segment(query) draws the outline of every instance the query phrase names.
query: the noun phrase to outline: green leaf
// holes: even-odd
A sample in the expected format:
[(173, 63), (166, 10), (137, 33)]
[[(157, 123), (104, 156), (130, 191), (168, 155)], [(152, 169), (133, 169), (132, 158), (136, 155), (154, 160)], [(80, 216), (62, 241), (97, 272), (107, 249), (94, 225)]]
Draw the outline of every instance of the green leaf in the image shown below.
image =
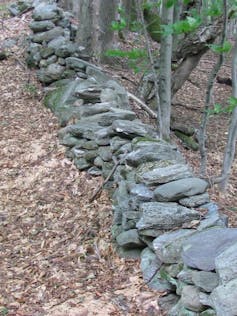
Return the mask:
[(223, 45), (212, 44), (206, 45), (215, 53), (221, 54), (222, 53), (226, 53), (230, 52), (232, 48), (232, 44), (228, 41), (225, 41)]
[(166, 3), (165, 4), (167, 8), (171, 8), (173, 6), (177, 3), (177, 0), (166, 0)]

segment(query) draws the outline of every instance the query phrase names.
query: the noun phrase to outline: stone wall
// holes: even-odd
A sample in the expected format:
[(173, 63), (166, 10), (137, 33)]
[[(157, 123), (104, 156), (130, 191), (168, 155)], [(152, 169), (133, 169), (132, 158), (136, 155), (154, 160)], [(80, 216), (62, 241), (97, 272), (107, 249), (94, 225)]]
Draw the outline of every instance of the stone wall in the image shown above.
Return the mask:
[(207, 192), (208, 184), (203, 180), (195, 176), (178, 150), (176, 146), (159, 139), (155, 128), (138, 120), (135, 113), (130, 109), (126, 92), (122, 86), (107, 76), (100, 68), (89, 63), (86, 56), (83, 56), (83, 48), (77, 47), (73, 41), (75, 31), (70, 22), (69, 14), (64, 12), (54, 3), (36, 6), (33, 12), (33, 21), (29, 24), (33, 32), (29, 42), (27, 60), (30, 65), (38, 68), (38, 79), (47, 86), (45, 103), (57, 116), (62, 127), (59, 132), (60, 143), (67, 147), (66, 156), (72, 159), (79, 170), (86, 170), (90, 175), (108, 177), (107, 187), (112, 194), (113, 224), (111, 229), (118, 252), (121, 256), (140, 258), (143, 277), (147, 285), (156, 290), (165, 294), (159, 300), (159, 306), (171, 316), (178, 315), (219, 315), (226, 316), (237, 315), (237, 228), (227, 228), (228, 219), (218, 212), (218, 206), (211, 201)]

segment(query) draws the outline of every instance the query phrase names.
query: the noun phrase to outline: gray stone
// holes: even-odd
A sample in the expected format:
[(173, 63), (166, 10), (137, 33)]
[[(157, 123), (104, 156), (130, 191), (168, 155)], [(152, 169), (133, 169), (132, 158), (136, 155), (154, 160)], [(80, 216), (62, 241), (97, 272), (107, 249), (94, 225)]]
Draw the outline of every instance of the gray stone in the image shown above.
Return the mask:
[(119, 135), (123, 137), (125, 137), (131, 139), (137, 136), (144, 136), (155, 135), (156, 133), (148, 124), (144, 124), (137, 120), (132, 121), (126, 120), (117, 120), (113, 122), (112, 127), (115, 132)]
[(182, 227), (183, 224), (199, 218), (200, 214), (197, 212), (179, 205), (176, 203), (168, 203), (150, 202), (140, 204), (140, 209), (143, 214), (141, 218), (137, 224), (137, 228), (142, 231), (144, 229), (154, 229), (166, 230), (173, 229), (178, 227)]
[(183, 247), (182, 257), (184, 262), (187, 266), (201, 270), (207, 271), (211, 271), (215, 269), (215, 258), (225, 250), (235, 243), (237, 242), (237, 229), (233, 228), (212, 228), (201, 232), (198, 232), (194, 235), (190, 237), (184, 242)]
[(35, 7), (34, 12), (33, 10), (32, 18), (37, 21), (48, 20), (54, 20), (54, 21), (58, 20), (61, 16), (61, 11), (57, 6), (56, 4), (48, 4), (42, 3)]
[(181, 298), (181, 302), (186, 309), (196, 312), (200, 312), (204, 310), (205, 309), (204, 305), (200, 302), (200, 300), (199, 296), (200, 292), (195, 286), (188, 285), (183, 287)]
[[(103, 71), (101, 68), (97, 67), (92, 64), (87, 63), (86, 65), (85, 63), (86, 69), (86, 75), (87, 73), (88, 77), (92, 77), (95, 78), (96, 82), (98, 82), (100, 84), (104, 84), (104, 83), (109, 81), (110, 79), (108, 75), (104, 72)], [(109, 102), (112, 100), (104, 98), (106, 99), (101, 99), (101, 102)], [(84, 58), (80, 58), (83, 59), (84, 61)]]
[(187, 268), (183, 270), (178, 274), (178, 279), (183, 282), (190, 284), (195, 285), (203, 291), (206, 292), (212, 292), (213, 289), (218, 286), (219, 280), (218, 276), (215, 272), (198, 271), (191, 269)]
[(224, 228), (228, 227), (228, 218), (226, 215), (218, 213), (207, 213), (207, 216), (206, 214), (203, 220), (202, 220), (197, 228), (198, 231), (200, 231), (213, 227), (219, 227)]
[(153, 141), (155, 140), (151, 141), (142, 141), (138, 143), (134, 146), (134, 150), (127, 156), (126, 160), (129, 165), (136, 167), (143, 163), (145, 163), (155, 161), (163, 161), (161, 160), (168, 161), (166, 160), (171, 161), (170, 160), (182, 162), (184, 160), (180, 153), (177, 150), (177, 149), (163, 142), (159, 141)]
[(41, 59), (40, 48), (41, 50), (41, 45), (36, 43), (30, 43), (29, 48), (28, 46), (27, 51), (26, 62), (29, 67), (37, 67)]
[(203, 291), (207, 292), (211, 292), (218, 286), (219, 280), (218, 276), (216, 273), (203, 271), (193, 271), (192, 274), (192, 279), (193, 283)]
[(65, 129), (61, 130), (61, 134), (65, 134), (64, 135), (68, 133), (72, 135), (73, 136), (80, 138), (84, 138), (90, 140), (94, 140), (95, 138), (95, 132), (96, 132), (101, 129), (101, 126), (97, 123), (93, 122), (89, 122), (86, 120), (80, 120), (76, 123), (78, 124), (73, 124), (69, 126), (68, 125)]
[(206, 191), (205, 193), (197, 195), (192, 196), (187, 198), (180, 199), (179, 202), (180, 204), (185, 206), (188, 207), (197, 207), (204, 204), (209, 202), (210, 200), (209, 195)]
[(189, 310), (185, 308), (184, 307), (180, 299), (177, 304), (171, 308), (171, 309), (168, 314), (168, 316), (199, 316), (199, 313)]
[(171, 264), (163, 265), (163, 270), (167, 273), (168, 273), (169, 276), (173, 278), (177, 278), (177, 276), (183, 268), (183, 263), (179, 263), (175, 264)]
[(221, 283), (224, 284), (229, 281), (233, 279), (237, 279), (237, 242), (235, 242), (235, 243), (226, 249), (218, 255), (215, 259), (215, 266), (216, 270), (219, 275)]
[(79, 109), (81, 117), (85, 117), (92, 116), (94, 115), (103, 113), (111, 111), (112, 105), (111, 103), (104, 102), (106, 103), (95, 103), (91, 105), (85, 104), (87, 105), (80, 105)]
[(98, 154), (102, 159), (104, 161), (111, 161), (112, 159), (112, 154), (109, 146), (100, 146), (98, 150)]
[[(114, 152), (115, 152), (122, 146), (128, 143), (128, 140), (120, 137), (118, 136), (116, 136), (112, 138), (110, 142), (111, 151)], [(108, 104), (110, 104), (109, 102)]]
[(133, 120), (135, 116), (135, 113), (131, 111), (122, 109), (112, 108), (111, 108), (109, 112), (102, 113), (87, 117), (87, 121), (94, 121), (101, 125), (102, 126), (109, 126), (116, 120), (120, 120), (118, 119), (125, 120)]
[(29, 25), (30, 29), (34, 32), (37, 33), (35, 32), (40, 32), (47, 31), (55, 27), (55, 24), (50, 20), (46, 20), (42, 21), (31, 21)]
[(123, 210), (122, 213), (122, 226), (124, 230), (133, 229), (131, 228), (136, 228), (136, 224), (140, 217), (140, 213), (136, 211), (134, 211), (128, 210), (130, 211)]
[(211, 306), (215, 309), (216, 313), (217, 316), (236, 316), (237, 314), (237, 290), (236, 292), (237, 286), (237, 279), (235, 279), (230, 281), (224, 285), (219, 286), (214, 289), (210, 296), (210, 302)]
[[(155, 238), (163, 234), (164, 232), (165, 231), (157, 228), (146, 228), (148, 229), (143, 229), (139, 231), (139, 234), (142, 236), (151, 237)], [(139, 220), (141, 217), (140, 215), (140, 217)]]
[(149, 283), (155, 275), (159, 270), (162, 264), (162, 263), (157, 257), (155, 253), (147, 247), (147, 248), (144, 249), (141, 254), (141, 259), (140, 266), (143, 276), (145, 283)]
[(121, 234), (116, 237), (116, 240), (119, 246), (125, 247), (128, 248), (136, 248), (143, 247), (143, 249), (145, 245), (144, 244), (140, 239), (138, 234), (137, 229), (131, 229), (121, 233)]
[[(58, 36), (60, 37), (55, 38), (48, 43), (48, 47), (54, 50), (55, 54), (59, 57), (63, 57), (64, 58), (69, 56), (74, 53), (75, 49), (75, 44), (67, 39), (67, 38), (63, 36)], [(65, 62), (66, 64), (66, 61)]]
[(201, 179), (197, 178), (186, 178), (188, 179), (183, 179), (164, 184), (158, 187), (154, 192), (154, 196), (157, 201), (177, 201), (185, 197), (187, 197), (203, 193), (207, 188), (209, 184), (205, 181)]
[(62, 76), (64, 71), (65, 67), (62, 66), (56, 63), (53, 63), (49, 65), (44, 69), (40, 69), (37, 74), (39, 81), (47, 84), (51, 83), (54, 81), (61, 79)]
[(40, 54), (42, 58), (47, 58), (54, 54), (54, 49), (49, 47), (42, 47), (40, 51)]
[(126, 248), (118, 246), (116, 248), (117, 253), (121, 258), (130, 259), (139, 259), (142, 251), (142, 248), (133, 248), (135, 249)]
[(177, 263), (181, 261), (181, 255), (182, 245), (184, 240), (195, 232), (195, 230), (189, 229), (182, 229), (172, 232), (168, 232), (158, 237), (153, 241), (153, 245), (155, 252), (157, 256), (162, 262), (167, 263)]
[(153, 198), (153, 191), (152, 191), (143, 184), (135, 184), (130, 188), (130, 192), (131, 196), (132, 196), (136, 197), (138, 201), (148, 202), (152, 200)]
[(93, 176), (101, 176), (102, 174), (101, 168), (100, 170), (98, 167), (92, 166), (94, 167), (89, 168), (87, 171), (87, 173)]
[(190, 177), (192, 177), (192, 173), (189, 168), (188, 165), (179, 164), (175, 164), (175, 162), (169, 161), (161, 161), (154, 164), (151, 168), (152, 163), (146, 163), (139, 166), (137, 177), (137, 181), (152, 186), (169, 182), (176, 180), (185, 178)]
[(174, 305), (176, 305), (179, 300), (179, 296), (178, 296), (174, 294), (170, 294), (163, 296), (159, 297), (158, 302), (157, 302), (160, 309), (162, 313), (167, 313), (172, 309)]
[(108, 80), (106, 83), (106, 88), (103, 89), (101, 93), (101, 102), (114, 102), (119, 106), (117, 107), (127, 109), (129, 108), (129, 104), (128, 99), (127, 92), (124, 87), (123, 87), (115, 81), (113, 80)]
[(64, 34), (64, 32), (63, 28), (59, 27), (55, 27), (50, 30), (45, 32), (43, 32), (35, 33), (32, 37), (32, 41), (36, 43), (41, 43), (46, 42), (46, 43)]
[(75, 166), (80, 170), (85, 170), (89, 168), (90, 166), (91, 168), (91, 164), (89, 163), (88, 162), (85, 158), (75, 158), (74, 161)]
[(88, 66), (95, 67), (95, 68), (97, 67), (93, 65), (82, 59), (74, 57), (70, 57), (66, 58), (66, 63), (67, 67), (73, 69), (77, 71), (84, 70), (86, 70), (87, 65)]

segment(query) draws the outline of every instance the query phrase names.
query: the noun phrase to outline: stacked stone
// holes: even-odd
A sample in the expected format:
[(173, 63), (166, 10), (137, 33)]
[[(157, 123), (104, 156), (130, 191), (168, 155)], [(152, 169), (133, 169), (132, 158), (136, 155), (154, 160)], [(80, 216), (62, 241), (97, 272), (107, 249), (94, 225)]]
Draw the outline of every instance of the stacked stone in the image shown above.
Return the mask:
[(33, 33), (29, 38), (30, 42), (27, 51), (27, 56), (26, 60), (29, 67), (41, 68), (38, 72), (38, 80), (45, 84), (49, 84), (60, 79), (76, 77), (85, 77), (84, 70), (85, 66), (83, 62), (89, 58), (83, 52), (83, 47), (79, 47), (75, 42), (75, 39), (77, 27), (71, 23), (71, 13), (65, 12), (54, 3), (44, 3), (44, 2), (35, 6), (32, 16), (33, 20), (29, 25)]
[[(105, 179), (109, 174), (113, 187), (113, 209), (114, 219), (112, 232), (119, 253), (125, 257), (140, 257), (143, 277), (148, 286), (160, 292), (167, 293), (159, 301), (161, 308), (171, 316), (178, 315), (209, 315), (232, 316), (237, 315), (237, 298), (236, 294), (237, 278), (237, 229), (227, 227), (227, 218), (219, 214), (217, 205), (210, 201), (207, 191), (208, 184), (194, 175), (175, 146), (159, 139), (155, 129), (137, 119), (135, 113), (129, 109), (127, 94), (124, 88), (106, 75), (97, 67), (73, 54), (79, 54), (70, 38), (69, 29), (61, 26), (65, 21), (65, 14), (53, 3), (45, 7), (37, 6), (33, 15), (35, 20), (30, 24), (34, 34), (30, 45), (29, 52), (36, 50), (35, 65), (40, 68), (38, 77), (46, 84), (56, 81), (49, 87), (44, 103), (54, 112), (63, 128), (59, 132), (60, 143), (67, 147), (67, 156), (72, 159), (79, 170), (85, 170), (92, 175), (102, 175)], [(59, 76), (52, 75), (51, 69), (59, 66), (64, 68)], [(68, 79), (69, 73), (77, 78)], [(66, 45), (53, 45), (65, 41)], [(52, 56), (53, 63), (47, 64)], [(70, 47), (74, 47), (68, 56)], [(51, 33), (59, 35), (51, 37)]]

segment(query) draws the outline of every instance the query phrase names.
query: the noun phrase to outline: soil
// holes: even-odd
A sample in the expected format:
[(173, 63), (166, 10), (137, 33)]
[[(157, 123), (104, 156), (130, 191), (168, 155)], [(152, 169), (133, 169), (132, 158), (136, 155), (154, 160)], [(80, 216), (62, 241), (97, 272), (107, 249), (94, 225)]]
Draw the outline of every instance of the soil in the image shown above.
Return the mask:
[[(101, 178), (92, 178), (85, 172), (79, 172), (64, 154), (65, 148), (58, 144), (57, 133), (59, 128), (57, 120), (43, 104), (43, 89), (37, 81), (33, 70), (26, 69), (24, 58), (25, 35), (29, 33), (27, 26), (30, 20), (30, 12), (18, 17), (10, 17), (0, 10), (1, 28), (0, 43), (5, 39), (15, 39), (17, 44), (7, 50), (8, 58), (0, 62), (0, 90), (1, 94), (0, 111), (0, 159), (0, 285), (0, 315), (17, 316), (42, 316), (131, 315), (162, 315), (157, 305), (157, 300), (161, 294), (147, 288), (142, 279), (138, 260), (119, 258), (115, 251), (110, 231), (112, 219), (111, 201), (105, 190), (99, 198), (89, 204), (89, 199), (102, 180)], [(204, 56), (197, 69), (191, 76), (191, 80), (194, 84), (187, 82), (177, 97), (177, 103), (182, 104), (173, 107), (173, 114), (181, 122), (198, 127), (203, 105), (205, 86), (208, 74), (213, 64), (213, 56), (209, 55)], [(219, 172), (221, 166), (222, 154), (225, 143), (228, 119), (224, 114), (210, 119), (208, 142), (209, 157), (208, 172), (210, 176)], [(237, 224), (237, 194), (236, 180), (237, 174), (235, 162), (227, 193), (220, 193), (216, 187), (210, 189), (211, 198), (219, 204), (222, 211), (228, 215), (232, 226)], [(134, 75), (128, 70), (116, 70), (112, 67), (105, 68), (133, 92), (135, 87), (130, 81), (138, 81), (139, 77)], [(198, 173), (199, 154), (185, 149), (173, 134), (171, 139), (176, 142), (191, 165)], [(232, 92), (229, 86), (215, 84), (215, 99), (224, 102)], [(231, 69), (228, 62), (221, 71), (224, 77), (229, 76)], [(0, 1), (1, 6), (7, 1)], [(143, 114), (145, 121), (147, 116)]]

